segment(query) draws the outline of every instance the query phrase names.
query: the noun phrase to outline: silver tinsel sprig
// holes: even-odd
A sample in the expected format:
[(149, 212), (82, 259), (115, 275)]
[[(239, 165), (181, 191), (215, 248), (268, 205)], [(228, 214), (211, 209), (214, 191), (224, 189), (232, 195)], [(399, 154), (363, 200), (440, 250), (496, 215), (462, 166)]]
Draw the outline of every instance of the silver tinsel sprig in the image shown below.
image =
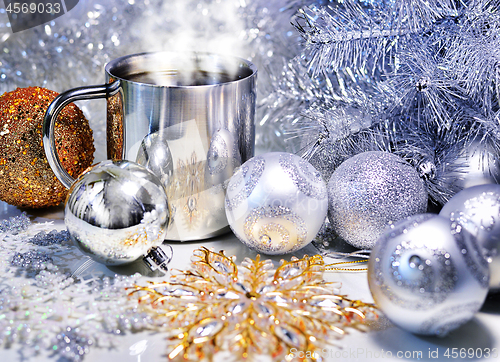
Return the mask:
[[(311, 144), (326, 146), (325, 140), (334, 142), (339, 136), (337, 129), (350, 129), (354, 133), (358, 128), (349, 124), (359, 122), (358, 114), (363, 113), (375, 116), (377, 112), (381, 113), (394, 105), (397, 100), (397, 95), (392, 88), (390, 94), (385, 86), (373, 82), (368, 74), (359, 72), (355, 73), (352, 69), (347, 67), (335, 73), (323, 74), (313, 77), (308, 73), (306, 61), (300, 57), (296, 57), (288, 61), (275, 59), (272, 67), (268, 72), (271, 76), (271, 83), (275, 91), (270, 93), (260, 101), (259, 108), (265, 115), (260, 125), (274, 126), (280, 132), (280, 137), (264, 132), (257, 137), (268, 137), (280, 140), (284, 138), (281, 147), (302, 155), (306, 155)], [(364, 127), (370, 126), (375, 119), (369, 122), (366, 116), (363, 123)], [(341, 113), (347, 117), (329, 117), (331, 113)], [(353, 110), (355, 119), (349, 119), (349, 110)], [(334, 123), (327, 127), (323, 123)]]
[(400, 64), (397, 69), (387, 75), (388, 86), (394, 89), (397, 98), (393, 107), (405, 110), (414, 110), (419, 120), (423, 122), (434, 121), (438, 127), (450, 128), (453, 114), (459, 107), (456, 100), (465, 100), (465, 89), (460, 86), (460, 79), (451, 75), (430, 43), (410, 40), (404, 45), (404, 49), (399, 54), (399, 60)]
[(450, 45), (445, 65), (447, 69), (453, 69), (453, 73), (460, 76), (459, 80), (467, 95), (478, 105), (484, 107), (488, 111), (498, 109), (500, 80), (500, 55), (498, 51), (500, 44), (500, 15), (495, 11), (484, 11), (479, 13), (475, 12), (468, 13), (462, 24), (460, 36), (456, 36)]
[(467, 132), (461, 127), (456, 127), (457, 123), (452, 123), (450, 128), (441, 128), (434, 124), (428, 124), (411, 118), (405, 123), (393, 125), (394, 128), (387, 130), (390, 148), (386, 150), (394, 153), (413, 165), (426, 185), (430, 201), (435, 204), (442, 205), (448, 201), (452, 196), (462, 189), (464, 184), (459, 181), (465, 178), (465, 172), (460, 172), (464, 165), (460, 163), (460, 157), (463, 151), (471, 145), (474, 139), (474, 128)]
[(446, 0), (422, 1), (407, 0), (389, 1), (355, 1), (333, 1), (327, 6), (320, 7), (313, 5), (301, 9), (293, 20), (295, 27), (307, 42), (308, 56), (310, 60), (310, 67), (315, 75), (326, 72), (336, 71), (347, 66), (359, 69), (366, 69), (373, 73), (377, 70), (384, 70), (387, 61), (389, 65), (396, 65), (394, 55), (400, 43), (404, 43), (415, 34), (422, 34), (429, 31), (437, 20), (452, 15), (458, 15), (460, 10), (453, 1)]
[[(479, 0), (456, 3), (445, 1), (424, 2), (411, 0), (370, 2), (353, 0), (342, 2), (332, 1), (330, 5), (321, 7), (311, 6), (300, 10), (297, 16), (296, 27), (307, 41), (301, 56), (307, 59), (312, 78), (319, 74), (340, 73), (349, 67), (353, 74), (369, 73), (372, 83), (386, 82), (396, 93), (395, 106), (402, 107), (407, 111), (418, 108), (424, 121), (439, 122), (440, 126), (448, 127), (450, 118), (457, 109), (456, 99), (470, 101), (485, 107), (487, 112), (498, 110), (498, 46), (500, 17), (493, 9), (499, 5), (489, 0)], [(306, 22), (307, 27), (301, 26), (301, 20)], [(386, 96), (379, 94), (381, 100)]]

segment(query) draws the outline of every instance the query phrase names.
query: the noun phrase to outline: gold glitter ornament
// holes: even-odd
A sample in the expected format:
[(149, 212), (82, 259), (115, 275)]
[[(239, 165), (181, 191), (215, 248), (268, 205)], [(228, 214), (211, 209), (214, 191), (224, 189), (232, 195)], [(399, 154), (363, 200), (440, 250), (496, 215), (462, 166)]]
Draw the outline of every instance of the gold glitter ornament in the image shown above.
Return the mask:
[[(56, 92), (41, 87), (27, 87), (14, 90), (0, 96), (0, 199), (15, 206), (31, 208), (38, 208), (58, 205), (63, 201), (67, 193), (66, 189), (57, 179), (53, 173), (46, 159), (42, 142), (42, 126), (45, 112), (52, 100), (57, 96)], [(73, 103), (64, 108), (57, 120), (55, 130), (56, 146), (59, 157), (63, 165), (70, 175), (76, 177), (84, 170), (92, 164), (94, 151), (92, 131), (81, 110)]]
[(218, 351), (229, 351), (239, 359), (265, 354), (274, 360), (291, 359), (290, 349), (295, 348), (302, 351), (311, 351), (312, 361), (333, 339), (343, 336), (346, 327), (359, 328), (364, 322), (378, 318), (374, 306), (358, 300), (351, 300), (336, 293), (333, 284), (324, 280), (323, 273), (329, 269), (320, 255), (294, 258), (290, 261), (281, 261), (279, 268), (274, 268), (272, 260), (261, 260), (259, 254), (255, 259), (245, 258), (239, 266), (222, 251), (218, 253), (202, 248), (194, 251), (190, 270), (180, 271), (168, 282), (152, 282), (146, 286), (136, 286), (130, 295), (138, 298), (138, 311), (148, 313), (157, 327), (164, 328), (168, 333), (168, 359), (211, 360)]

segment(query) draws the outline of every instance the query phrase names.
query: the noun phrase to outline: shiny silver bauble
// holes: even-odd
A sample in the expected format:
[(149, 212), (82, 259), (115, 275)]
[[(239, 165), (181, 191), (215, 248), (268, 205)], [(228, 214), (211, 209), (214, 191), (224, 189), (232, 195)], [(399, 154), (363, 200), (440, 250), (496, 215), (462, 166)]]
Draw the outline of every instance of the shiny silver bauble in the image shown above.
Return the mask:
[(500, 185), (496, 184), (483, 184), (464, 189), (451, 198), (442, 208), (439, 215), (449, 218), (453, 221), (458, 223), (462, 226), (475, 237), (478, 244), (482, 249), (490, 267), (490, 289), (495, 290), (500, 289)]
[(377, 307), (396, 325), (413, 333), (427, 335), (444, 335), (471, 319), (481, 307), (488, 293), (489, 275), (488, 266), (473, 236), (458, 224), (438, 215), (432, 214), (421, 214), (410, 217), (390, 226), (374, 247), (369, 258), (368, 273), (369, 287)]
[(161, 245), (164, 240), (170, 217), (169, 208), (165, 191), (159, 179), (150, 171), (134, 162), (126, 161), (111, 161), (107, 160), (97, 164), (81, 175), (70, 188), (65, 207), (65, 222), (71, 238), (76, 245), (86, 254), (95, 260), (107, 265), (118, 265), (132, 262), (147, 254), (151, 248)]
[(174, 168), (174, 164), (171, 152), (167, 142), (162, 138), (160, 132), (156, 132), (146, 136), (141, 143), (137, 153), (136, 162), (137, 163), (153, 172), (160, 180), (162, 184), (165, 188), (168, 187), (172, 177)]

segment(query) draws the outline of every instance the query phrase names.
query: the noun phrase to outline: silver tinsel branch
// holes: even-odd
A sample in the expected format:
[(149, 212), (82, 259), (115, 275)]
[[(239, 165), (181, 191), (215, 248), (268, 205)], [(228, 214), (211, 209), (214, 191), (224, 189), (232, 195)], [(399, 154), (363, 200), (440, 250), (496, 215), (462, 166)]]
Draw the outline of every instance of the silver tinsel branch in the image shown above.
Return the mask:
[[(428, 186), (431, 201), (440, 206), (468, 183), (471, 159), (476, 159), (485, 176), (497, 183), (500, 158), (498, 151), (499, 142), (500, 30), (499, 2), (490, 0), (454, 1), (387, 0), (383, 1), (352, 0), (312, 3), (299, 9), (291, 21), (303, 40), (301, 51), (283, 66), (281, 73), (286, 82), (274, 81), (276, 91), (264, 100), (270, 121), (281, 124), (290, 151), (301, 154), (321, 171), (326, 180), (341, 162), (357, 153), (375, 149), (396, 153), (415, 166)], [(467, 153), (473, 148), (474, 154)]]
[(360, 1), (330, 2), (329, 6), (319, 7), (313, 5), (301, 9), (294, 20), (295, 26), (307, 41), (310, 61), (310, 68), (315, 76), (320, 72), (327, 72), (346, 67), (361, 69), (370, 69), (373, 74), (378, 66), (383, 70), (386, 61), (389, 61), (388, 65), (394, 66), (397, 60), (394, 56), (397, 52), (400, 44), (405, 44), (412, 36), (429, 31), (437, 20), (449, 15), (457, 15), (459, 10), (455, 6), (453, 1), (442, 0), (426, 1), (402, 0), (392, 1)]

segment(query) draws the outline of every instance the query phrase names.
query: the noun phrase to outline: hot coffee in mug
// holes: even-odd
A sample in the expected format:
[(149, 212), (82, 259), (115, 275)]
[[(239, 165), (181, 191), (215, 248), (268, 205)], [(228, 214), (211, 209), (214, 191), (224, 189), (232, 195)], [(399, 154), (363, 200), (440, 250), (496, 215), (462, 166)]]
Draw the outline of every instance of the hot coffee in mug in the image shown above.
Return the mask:
[(208, 238), (229, 231), (225, 211), (225, 187), (234, 170), (253, 155), (255, 132), (254, 124), (257, 68), (250, 62), (240, 58), (198, 52), (184, 53), (159, 52), (128, 55), (112, 61), (105, 66), (106, 83), (102, 85), (76, 88), (63, 93), (56, 98), (47, 111), (44, 124), (44, 145), (49, 163), (60, 181), (69, 188), (74, 180), (62, 167), (55, 150), (54, 121), (62, 108), (73, 101), (96, 98), (107, 98), (107, 155), (109, 159), (134, 161), (153, 171), (161, 180), (165, 188), (172, 211), (172, 220), (166, 237), (170, 240), (194, 240)]

